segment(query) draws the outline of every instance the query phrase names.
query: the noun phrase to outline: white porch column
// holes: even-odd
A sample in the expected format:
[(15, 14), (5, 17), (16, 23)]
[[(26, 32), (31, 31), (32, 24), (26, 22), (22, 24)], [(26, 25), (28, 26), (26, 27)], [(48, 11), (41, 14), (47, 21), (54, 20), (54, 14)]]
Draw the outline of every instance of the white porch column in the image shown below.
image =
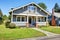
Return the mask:
[(38, 20), (38, 16), (36, 16), (36, 28), (38, 28), (38, 22), (37, 24)]
[(28, 15), (27, 17), (27, 21), (26, 26), (29, 27), (28, 19)]
[(47, 14), (46, 21), (46, 26), (48, 26), (48, 16)]
[(11, 24), (13, 21), (13, 12), (12, 10), (11, 19)]

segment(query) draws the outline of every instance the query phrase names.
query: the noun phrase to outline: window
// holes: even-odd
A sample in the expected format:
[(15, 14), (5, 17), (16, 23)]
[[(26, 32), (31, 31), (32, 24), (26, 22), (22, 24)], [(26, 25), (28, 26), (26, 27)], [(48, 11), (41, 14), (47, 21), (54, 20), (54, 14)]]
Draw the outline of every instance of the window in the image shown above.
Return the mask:
[(38, 22), (40, 22), (40, 18), (38, 18)]
[(45, 22), (46, 21), (46, 17), (41, 17), (37, 19), (39, 20), (37, 21), (41, 22)]
[(13, 16), (13, 22), (17, 21), (16, 20), (16, 16)]
[(20, 17), (17, 17), (17, 21), (20, 21)]
[(46, 18), (45, 16), (45, 20), (46, 22)]
[(21, 16), (17, 17), (17, 21), (20, 22), (27, 21), (27, 18), (25, 17), (21, 17), (23, 16), (19, 17)]
[(24, 21), (24, 17), (22, 17), (22, 21)]
[(32, 11), (36, 12), (35, 11), (35, 7), (33, 6), (29, 6), (28, 8), (29, 12)]

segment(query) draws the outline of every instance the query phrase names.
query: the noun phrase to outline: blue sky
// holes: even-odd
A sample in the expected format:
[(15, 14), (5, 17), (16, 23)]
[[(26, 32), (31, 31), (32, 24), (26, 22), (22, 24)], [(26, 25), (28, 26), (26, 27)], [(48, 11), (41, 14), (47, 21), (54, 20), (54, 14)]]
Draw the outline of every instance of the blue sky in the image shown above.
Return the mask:
[(54, 6), (56, 2), (57, 3), (60, 5), (60, 0), (0, 0), (0, 8), (5, 16), (5, 14), (8, 15), (10, 14), (8, 13), (11, 8), (19, 7), (29, 3), (32, 2), (38, 3), (37, 4), (42, 2), (46, 4), (48, 11), (52, 12), (51, 11)]

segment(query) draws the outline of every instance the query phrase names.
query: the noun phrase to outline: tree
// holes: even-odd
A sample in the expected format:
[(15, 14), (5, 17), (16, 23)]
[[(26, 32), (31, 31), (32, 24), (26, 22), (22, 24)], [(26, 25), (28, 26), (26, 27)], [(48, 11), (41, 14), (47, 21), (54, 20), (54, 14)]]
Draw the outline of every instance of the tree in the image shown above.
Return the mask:
[(11, 22), (11, 15), (9, 15), (8, 18)]
[(1, 9), (0, 10), (0, 24), (4, 23), (3, 22), (3, 17), (2, 19), (3, 15)]
[(0, 8), (0, 17), (4, 16), (3, 15), (2, 11), (1, 10)]
[(5, 15), (3, 15), (3, 20), (7, 20), (9, 18)]
[(47, 6), (43, 3), (41, 3), (37, 4), (45, 10), (47, 9)]
[(58, 4), (59, 3), (55, 3), (55, 4), (54, 8), (55, 12), (59, 12), (60, 8)]

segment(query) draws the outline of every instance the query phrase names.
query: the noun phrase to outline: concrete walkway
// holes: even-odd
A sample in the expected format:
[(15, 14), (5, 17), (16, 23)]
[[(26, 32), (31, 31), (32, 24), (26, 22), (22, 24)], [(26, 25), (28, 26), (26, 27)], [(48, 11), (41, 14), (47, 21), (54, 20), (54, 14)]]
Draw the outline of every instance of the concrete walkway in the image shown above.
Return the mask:
[(47, 31), (42, 30), (38, 28), (31, 28), (33, 29), (41, 32), (47, 35), (48, 36), (54, 36), (59, 34), (55, 34)]
[(51, 36), (39, 37), (31, 38), (19, 39), (17, 40), (60, 40), (60, 35), (55, 35), (57, 36)]

